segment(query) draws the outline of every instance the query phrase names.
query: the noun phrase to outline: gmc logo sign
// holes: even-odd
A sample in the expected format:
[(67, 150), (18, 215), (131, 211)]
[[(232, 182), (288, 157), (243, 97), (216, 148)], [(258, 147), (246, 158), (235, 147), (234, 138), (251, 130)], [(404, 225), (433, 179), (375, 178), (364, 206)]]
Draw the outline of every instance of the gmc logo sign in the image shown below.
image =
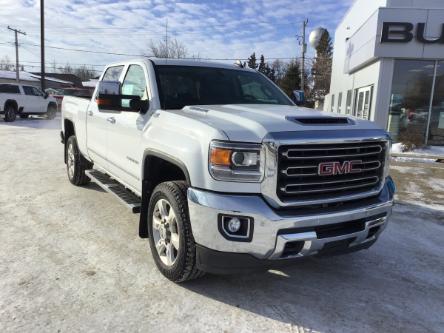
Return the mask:
[(362, 170), (356, 166), (358, 165), (362, 165), (362, 160), (353, 160), (355, 161), (333, 162), (324, 162), (319, 164), (318, 169), (318, 174), (321, 176), (330, 176), (348, 174), (361, 172)]
[(411, 42), (415, 37), (418, 42), (425, 44), (444, 44), (444, 24), (442, 25), (441, 34), (440, 38), (431, 39), (426, 39), (425, 34), (426, 23), (417, 23), (416, 34), (413, 33), (415, 27), (414, 24), (406, 22), (384, 22), (383, 27), (381, 39), (381, 43), (407, 43)]

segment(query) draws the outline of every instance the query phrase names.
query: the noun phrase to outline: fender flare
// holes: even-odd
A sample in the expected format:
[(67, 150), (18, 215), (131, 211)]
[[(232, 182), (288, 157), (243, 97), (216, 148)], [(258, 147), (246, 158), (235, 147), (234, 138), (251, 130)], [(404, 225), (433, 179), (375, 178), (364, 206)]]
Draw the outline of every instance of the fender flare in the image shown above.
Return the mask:
[(142, 195), (140, 215), (139, 224), (139, 237), (148, 239), (149, 235), (147, 223), (148, 207), (152, 189), (152, 186), (146, 178), (145, 171), (147, 166), (145, 163), (148, 157), (156, 157), (164, 160), (176, 166), (181, 169), (185, 176), (186, 181), (189, 187), (191, 186), (191, 182), (188, 170), (184, 163), (176, 158), (168, 154), (152, 149), (147, 149), (144, 153), (142, 168)]

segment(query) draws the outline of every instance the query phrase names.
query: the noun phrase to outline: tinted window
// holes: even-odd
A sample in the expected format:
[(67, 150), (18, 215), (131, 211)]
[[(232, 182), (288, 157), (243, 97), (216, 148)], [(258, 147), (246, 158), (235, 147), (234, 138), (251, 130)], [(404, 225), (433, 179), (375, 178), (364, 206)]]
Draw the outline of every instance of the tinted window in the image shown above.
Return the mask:
[(34, 91), (33, 87), (29, 86), (23, 86), (23, 89), (25, 93), (25, 95), (34, 95)]
[(162, 109), (180, 109), (185, 106), (194, 105), (239, 104), (270, 104), (293, 105), (284, 94), (264, 77), (257, 73), (243, 70), (203, 67), (181, 66), (156, 66), (157, 78), (160, 95), (161, 105)]
[(42, 91), (39, 89), (35, 87), (33, 87), (33, 94), (36, 96), (42, 96), (44, 95)]
[(0, 93), (7, 93), (16, 94), (20, 94), (20, 92), (19, 87), (15, 85), (5, 84), (0, 84)]
[(124, 67), (123, 65), (121, 66), (119, 66), (109, 67), (106, 71), (104, 75), (102, 80), (105, 81), (118, 81)]

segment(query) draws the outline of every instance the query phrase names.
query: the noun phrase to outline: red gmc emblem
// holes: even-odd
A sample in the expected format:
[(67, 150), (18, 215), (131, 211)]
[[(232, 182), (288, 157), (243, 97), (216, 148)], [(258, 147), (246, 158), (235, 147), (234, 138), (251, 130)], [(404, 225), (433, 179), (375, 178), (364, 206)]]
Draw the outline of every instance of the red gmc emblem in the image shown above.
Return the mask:
[(318, 169), (318, 174), (321, 176), (330, 176), (348, 174), (354, 173), (358, 173), (362, 171), (361, 168), (358, 168), (357, 165), (362, 165), (362, 160), (352, 160), (354, 161), (334, 162), (324, 162), (319, 164)]

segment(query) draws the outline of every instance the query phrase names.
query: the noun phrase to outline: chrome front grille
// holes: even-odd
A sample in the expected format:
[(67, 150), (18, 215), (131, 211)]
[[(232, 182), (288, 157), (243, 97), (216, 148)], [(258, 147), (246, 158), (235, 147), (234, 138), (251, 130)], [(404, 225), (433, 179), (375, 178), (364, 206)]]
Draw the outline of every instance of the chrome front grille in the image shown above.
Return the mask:
[[(277, 196), (283, 202), (312, 201), (327, 202), (336, 197), (352, 195), (374, 191), (381, 187), (383, 179), (386, 150), (386, 141), (376, 142), (370, 142), (323, 144), (285, 145), (278, 148), (278, 165), (279, 173), (277, 179)], [(335, 165), (337, 173), (327, 174), (321, 172), (322, 165), (326, 166)], [(353, 163), (353, 170), (344, 171), (349, 163)]]

